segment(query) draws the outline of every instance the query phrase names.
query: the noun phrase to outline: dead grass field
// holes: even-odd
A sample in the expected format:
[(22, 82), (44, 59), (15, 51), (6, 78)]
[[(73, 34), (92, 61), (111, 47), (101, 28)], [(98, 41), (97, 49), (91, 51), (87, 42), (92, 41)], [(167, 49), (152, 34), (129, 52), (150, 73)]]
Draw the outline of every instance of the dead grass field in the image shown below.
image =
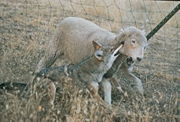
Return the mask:
[[(0, 3), (0, 82), (28, 82), (32, 76), (32, 73), (41, 57), (44, 55), (44, 51), (46, 47), (46, 42), (50, 40), (53, 36), (58, 22), (64, 18), (70, 16), (76, 16), (88, 19), (105, 28), (115, 32), (124, 27), (132, 25), (150, 32), (155, 25), (176, 6), (179, 2), (157, 2), (137, 0), (54, 0), (1, 0)], [(106, 107), (91, 96), (86, 89), (81, 88), (68, 78), (62, 78), (63, 82), (57, 83), (58, 89), (54, 108), (44, 115), (46, 115), (43, 121), (63, 121), (79, 122), (83, 121), (92, 122), (98, 121), (99, 122), (121, 121), (144, 122), (166, 122), (176, 122), (180, 121), (180, 90), (180, 17), (180, 13), (178, 12), (149, 42), (149, 46), (145, 54), (145, 57), (143, 61), (135, 66), (134, 73), (143, 81), (146, 97), (139, 99), (123, 96), (114, 86), (113, 97), (113, 104), (112, 109)], [(4, 122), (15, 121), (23, 122), (38, 121), (38, 115), (43, 114), (37, 110), (41, 98), (44, 94), (43, 90), (41, 94), (30, 97), (30, 99), (26, 100), (10, 94), (0, 95), (0, 121)]]

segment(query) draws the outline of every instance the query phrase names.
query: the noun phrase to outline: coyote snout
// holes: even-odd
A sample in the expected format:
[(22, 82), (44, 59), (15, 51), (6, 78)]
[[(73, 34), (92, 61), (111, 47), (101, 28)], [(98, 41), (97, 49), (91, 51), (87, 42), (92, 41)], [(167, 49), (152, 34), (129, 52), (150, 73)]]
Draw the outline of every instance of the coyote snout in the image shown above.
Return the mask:
[(103, 46), (99, 43), (95, 41), (92, 42), (94, 47), (95, 51), (94, 55), (97, 60), (104, 63), (104, 65), (106, 65), (108, 70), (109, 69), (110, 69), (113, 63), (120, 53), (120, 51), (119, 51), (122, 47), (122, 46), (121, 44), (118, 48), (114, 49), (113, 47), (109, 46)]
[[(102, 73), (106, 73), (108, 69), (109, 70), (110, 69), (113, 63), (119, 55), (119, 51), (122, 47), (122, 46), (121, 44), (118, 48), (114, 49), (112, 49), (114, 48), (110, 46), (106, 46), (101, 44), (96, 41), (92, 41), (95, 52), (94, 50), (94, 56), (97, 61), (92, 61), (92, 63), (95, 63), (93, 65), (97, 65), (96, 69), (96, 73), (98, 70), (101, 71), (101, 75)], [(85, 70), (90, 70), (92, 69), (92, 64), (91, 67), (90, 67)], [(85, 65), (88, 65), (88, 61), (87, 64)], [(98, 63), (95, 62), (99, 61), (98, 62)]]

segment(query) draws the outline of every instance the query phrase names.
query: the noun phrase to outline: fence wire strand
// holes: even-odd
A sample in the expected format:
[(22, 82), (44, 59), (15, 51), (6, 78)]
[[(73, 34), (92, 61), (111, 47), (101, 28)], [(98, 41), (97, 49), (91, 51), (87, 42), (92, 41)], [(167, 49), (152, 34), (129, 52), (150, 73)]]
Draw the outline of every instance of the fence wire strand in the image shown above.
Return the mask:
[[(38, 62), (43, 56), (47, 47), (46, 43), (51, 40), (56, 32), (56, 28), (58, 23), (65, 18), (71, 16), (81, 17), (89, 20), (104, 28), (116, 33), (122, 28), (130, 26), (135, 26), (149, 33), (179, 2), (177, 1), (167, 1), (133, 0), (1, 0), (0, 3), (0, 71), (0, 82), (5, 81), (29, 81), (31, 74), (34, 70)], [(178, 92), (171, 89), (177, 89), (177, 85), (180, 80), (180, 20), (180, 13), (178, 12), (174, 17), (157, 32), (149, 42), (149, 46), (145, 53), (144, 60), (136, 65), (134, 71), (140, 79), (142, 79), (145, 89), (149, 90), (148, 92), (154, 92), (153, 90), (164, 93), (163, 89), (167, 89), (171, 86), (170, 91), (166, 90), (168, 92), (175, 93)]]

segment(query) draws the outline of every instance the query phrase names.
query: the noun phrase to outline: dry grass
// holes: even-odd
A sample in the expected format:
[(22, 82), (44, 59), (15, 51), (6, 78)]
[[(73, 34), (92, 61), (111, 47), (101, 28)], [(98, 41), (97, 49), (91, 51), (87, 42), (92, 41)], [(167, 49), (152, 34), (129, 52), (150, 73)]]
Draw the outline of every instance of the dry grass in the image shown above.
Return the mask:
[[(143, 82), (145, 89), (145, 98), (134, 97), (128, 94), (128, 97), (119, 92), (115, 86), (113, 90), (113, 103), (112, 108), (104, 107), (104, 104), (93, 98), (86, 88), (82, 87), (81, 83), (77, 85), (75, 81), (66, 77), (57, 83), (58, 89), (55, 103), (55, 107), (47, 112), (40, 111), (38, 107), (42, 97), (45, 95), (46, 91), (39, 91), (28, 99), (20, 99), (18, 96), (6, 93), (0, 95), (1, 108), (0, 109), (0, 121), (36, 121), (39, 119), (43, 119), (49, 121), (72, 121), (76, 122), (81, 121), (118, 121), (137, 121), (148, 122), (152, 121), (173, 122), (180, 121), (180, 103), (179, 99), (180, 77), (180, 66), (179, 62), (180, 58), (180, 49), (179, 42), (180, 30), (179, 32), (180, 19), (179, 12), (151, 39), (151, 40), (143, 61), (135, 66), (134, 72)], [(0, 82), (5, 82), (9, 81), (14, 82), (28, 82), (32, 75), (37, 63), (43, 55), (46, 47), (46, 42), (50, 40), (54, 33), (57, 22), (68, 16), (77, 16), (86, 18), (109, 30), (116, 31), (122, 27), (133, 25), (139, 28), (144, 29), (148, 32), (178, 3), (176, 2), (162, 2), (123, 0), (120, 1), (116, 0), (60, 0), (39, 0), (35, 1), (31, 0), (26, 1), (22, 0), (1, 0), (0, 5)], [(40, 114), (43, 118), (38, 118)], [(56, 65), (59, 65), (58, 61)]]

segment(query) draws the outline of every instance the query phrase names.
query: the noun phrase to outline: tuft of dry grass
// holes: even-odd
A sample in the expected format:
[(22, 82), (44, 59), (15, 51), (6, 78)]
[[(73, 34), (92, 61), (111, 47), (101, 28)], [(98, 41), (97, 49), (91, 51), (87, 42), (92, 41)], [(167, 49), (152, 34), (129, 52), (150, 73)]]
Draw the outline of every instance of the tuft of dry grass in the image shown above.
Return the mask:
[[(55, 107), (53, 108), (49, 106), (48, 98), (47, 85), (46, 79), (42, 79), (35, 85), (37, 90), (33, 91), (33, 95), (28, 96), (28, 99), (24, 98), (19, 98), (16, 94), (8, 92), (2, 93), (0, 97), (2, 98), (0, 115), (1, 121), (69, 121), (75, 121), (73, 122), (80, 121), (104, 121), (106, 122), (113, 121), (115, 113), (103, 103), (94, 98), (90, 92), (83, 83), (80, 82), (72, 79), (69, 77), (65, 76), (61, 78), (57, 84), (58, 87), (56, 96)], [(6, 100), (8, 101), (3, 101)]]

